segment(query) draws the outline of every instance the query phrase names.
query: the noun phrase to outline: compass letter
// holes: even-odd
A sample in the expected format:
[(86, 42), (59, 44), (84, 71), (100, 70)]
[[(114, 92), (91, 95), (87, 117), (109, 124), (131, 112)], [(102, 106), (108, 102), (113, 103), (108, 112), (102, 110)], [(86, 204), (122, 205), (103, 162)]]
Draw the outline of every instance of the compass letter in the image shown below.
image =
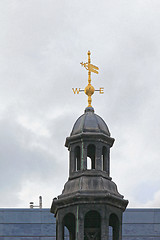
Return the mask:
[(102, 86), (99, 91), (101, 95), (102, 94), (104, 93), (104, 88)]
[(75, 90), (73, 87), (72, 89), (75, 95), (77, 93), (78, 95), (80, 91), (80, 87), (79, 89), (75, 88)]

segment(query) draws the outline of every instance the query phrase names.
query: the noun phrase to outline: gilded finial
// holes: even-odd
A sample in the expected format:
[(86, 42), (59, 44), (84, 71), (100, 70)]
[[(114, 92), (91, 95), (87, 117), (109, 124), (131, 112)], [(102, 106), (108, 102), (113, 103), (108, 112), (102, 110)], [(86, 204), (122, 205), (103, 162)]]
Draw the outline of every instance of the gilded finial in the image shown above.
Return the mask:
[(85, 67), (88, 72), (88, 84), (85, 88), (84, 90), (79, 89), (75, 88), (77, 89), (72, 88), (72, 89), (74, 93), (75, 95), (75, 93), (79, 94), (80, 91), (82, 91), (86, 92), (85, 93), (88, 97), (88, 107), (92, 107), (91, 102), (92, 102), (92, 98), (91, 97), (94, 93), (95, 91), (99, 91), (101, 95), (102, 94), (105, 92), (103, 92), (104, 88), (100, 88), (99, 90), (95, 90), (94, 88), (91, 84), (91, 72), (93, 72), (97, 74), (98, 74), (98, 72), (99, 68), (96, 66), (92, 64), (91, 65), (91, 61), (90, 57), (91, 53), (92, 52), (88, 51), (88, 62), (85, 63), (81, 62), (80, 64)]

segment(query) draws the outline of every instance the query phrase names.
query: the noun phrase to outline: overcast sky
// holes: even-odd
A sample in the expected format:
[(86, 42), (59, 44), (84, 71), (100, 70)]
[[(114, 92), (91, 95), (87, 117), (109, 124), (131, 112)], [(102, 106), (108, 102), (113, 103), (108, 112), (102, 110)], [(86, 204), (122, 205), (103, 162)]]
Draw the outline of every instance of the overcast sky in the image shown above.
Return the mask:
[(106, 121), (112, 136), (116, 140), (111, 150), (111, 177), (118, 186), (119, 192), (129, 200), (129, 207), (160, 207), (160, 71), (160, 0), (83, 0), (79, 1), (75, 0), (0, 0), (0, 7), (0, 197), (0, 207), (29, 207), (29, 202), (33, 201), (38, 205), (38, 197), (42, 194), (44, 207), (50, 207), (53, 198), (60, 194), (68, 177), (68, 150), (64, 146), (65, 140), (69, 135), (76, 120), (83, 113), (87, 103), (87, 98), (83, 92), (78, 95), (73, 94), (72, 87), (79, 87), (83, 89), (87, 84), (87, 72), (79, 63), (87, 61), (87, 51), (91, 50), (91, 62), (99, 67), (99, 75), (92, 75), (92, 82), (95, 88), (104, 87), (105, 94), (101, 95), (96, 92), (93, 97), (93, 106), (96, 113)]

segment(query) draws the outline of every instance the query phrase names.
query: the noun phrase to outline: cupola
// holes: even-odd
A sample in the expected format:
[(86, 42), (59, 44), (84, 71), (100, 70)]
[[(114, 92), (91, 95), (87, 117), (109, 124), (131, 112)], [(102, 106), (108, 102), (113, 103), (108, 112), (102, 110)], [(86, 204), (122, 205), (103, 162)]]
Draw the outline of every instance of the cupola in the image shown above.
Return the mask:
[(69, 138), (67, 136), (65, 145), (68, 149), (70, 153), (70, 178), (76, 177), (82, 172), (89, 170), (94, 170), (94, 172), (99, 172), (99, 174), (102, 174), (109, 178), (110, 166), (109, 168), (110, 154), (110, 147), (112, 147), (115, 139), (111, 138), (109, 130), (105, 122), (101, 117), (94, 113), (94, 109), (91, 107), (87, 107), (84, 112), (84, 114), (79, 117), (75, 123)]

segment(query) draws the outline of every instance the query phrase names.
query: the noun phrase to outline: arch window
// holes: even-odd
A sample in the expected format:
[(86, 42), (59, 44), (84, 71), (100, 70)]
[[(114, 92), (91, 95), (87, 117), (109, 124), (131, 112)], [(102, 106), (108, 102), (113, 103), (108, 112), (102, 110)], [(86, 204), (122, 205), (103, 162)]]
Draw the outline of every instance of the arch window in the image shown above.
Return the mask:
[(95, 169), (95, 145), (91, 144), (89, 146), (88, 144), (87, 151), (87, 169)]
[(109, 231), (110, 239), (113, 240), (119, 240), (119, 221), (118, 217), (114, 214), (111, 214), (109, 220)]
[(77, 146), (74, 151), (75, 161), (75, 171), (76, 171), (80, 170), (81, 166), (81, 153), (80, 148), (81, 147)]
[(102, 152), (102, 159), (101, 157), (102, 161), (102, 169), (103, 171), (107, 171), (107, 148), (104, 146), (103, 145)]
[(85, 215), (84, 224), (84, 240), (100, 240), (101, 238), (101, 219), (100, 214), (96, 211), (90, 211)]
[(71, 213), (69, 213), (64, 217), (63, 222), (63, 227), (64, 233), (63, 240), (65, 239), (74, 240), (75, 240), (75, 216)]

